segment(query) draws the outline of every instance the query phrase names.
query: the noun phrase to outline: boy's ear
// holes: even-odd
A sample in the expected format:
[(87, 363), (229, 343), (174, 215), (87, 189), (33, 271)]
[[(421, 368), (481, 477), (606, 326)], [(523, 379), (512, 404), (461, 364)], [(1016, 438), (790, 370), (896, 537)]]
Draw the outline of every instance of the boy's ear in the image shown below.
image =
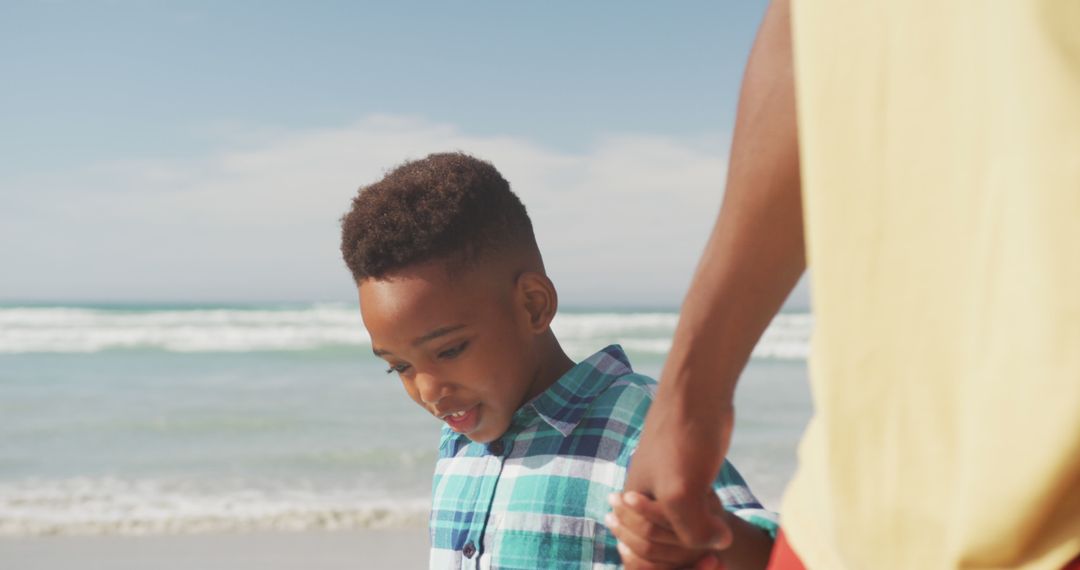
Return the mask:
[(556, 289), (550, 279), (541, 273), (533, 272), (526, 272), (519, 275), (517, 284), (519, 293), (528, 316), (528, 325), (531, 331), (535, 334), (543, 333), (547, 330), (556, 313), (558, 302)]

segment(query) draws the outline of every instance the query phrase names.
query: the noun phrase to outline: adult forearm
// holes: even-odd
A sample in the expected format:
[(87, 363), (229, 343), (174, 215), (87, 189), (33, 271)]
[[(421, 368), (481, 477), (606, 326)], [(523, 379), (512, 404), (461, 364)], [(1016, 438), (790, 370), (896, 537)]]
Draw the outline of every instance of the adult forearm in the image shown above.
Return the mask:
[(739, 104), (724, 203), (682, 308), (672, 348), (663, 370), (657, 396), (648, 415), (624, 488), (654, 497), (684, 546), (725, 549), (733, 536), (730, 526), (714, 515), (719, 505), (711, 486), (723, 464), (733, 426), (732, 401), (736, 382), (754, 346), (805, 268), (791, 41), (787, 1), (780, 0), (769, 7), (748, 62)]
[(661, 393), (676, 392), (719, 402), (730, 401), (738, 377), (759, 338), (805, 269), (805, 265), (791, 40), (787, 1), (774, 2), (767, 12), (749, 59), (741, 91), (723, 206), (703, 254), (681, 311), (673, 347), (662, 374)]

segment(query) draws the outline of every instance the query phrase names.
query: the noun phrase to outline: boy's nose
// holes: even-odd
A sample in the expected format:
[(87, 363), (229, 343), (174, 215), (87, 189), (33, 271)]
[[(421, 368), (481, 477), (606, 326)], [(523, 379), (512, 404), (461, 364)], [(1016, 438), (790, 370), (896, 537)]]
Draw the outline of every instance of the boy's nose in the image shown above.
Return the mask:
[(430, 404), (437, 404), (447, 393), (448, 384), (440, 380), (431, 374), (422, 373), (417, 375), (415, 380), (420, 399), (425, 403)]

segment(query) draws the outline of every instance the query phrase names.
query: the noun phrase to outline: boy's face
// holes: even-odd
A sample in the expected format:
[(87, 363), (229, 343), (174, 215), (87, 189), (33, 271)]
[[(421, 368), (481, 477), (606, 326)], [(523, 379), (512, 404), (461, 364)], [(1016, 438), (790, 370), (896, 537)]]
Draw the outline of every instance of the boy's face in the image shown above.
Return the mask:
[(527, 325), (528, 311), (517, 299), (513, 276), (490, 268), (478, 267), (451, 278), (440, 264), (422, 264), (396, 272), (390, 280), (363, 280), (358, 287), (363, 322), (370, 335), (373, 351), (390, 365), (388, 372), (397, 374), (412, 400), (456, 431), (478, 442), (490, 442), (505, 433), (516, 410), (530, 398), (537, 378), (537, 360), (533, 350), (534, 334)]

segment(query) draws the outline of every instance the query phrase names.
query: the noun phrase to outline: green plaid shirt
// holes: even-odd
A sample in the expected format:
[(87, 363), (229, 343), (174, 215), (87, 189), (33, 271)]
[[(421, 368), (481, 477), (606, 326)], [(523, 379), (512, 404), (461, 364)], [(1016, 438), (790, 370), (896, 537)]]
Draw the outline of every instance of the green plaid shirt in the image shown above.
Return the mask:
[[(637, 445), (644, 419), (655, 393), (656, 381), (633, 372), (621, 347), (609, 346), (574, 367), (553, 385), (517, 411), (506, 434), (487, 444), (479, 444), (444, 427), (433, 485), (433, 502), (430, 520), (431, 569), (539, 569), (616, 568), (621, 566), (615, 539), (602, 522), (609, 509), (607, 494), (622, 489), (630, 458)], [(726, 462), (714, 486), (726, 509), (775, 535), (776, 515), (762, 508), (732, 465)]]

